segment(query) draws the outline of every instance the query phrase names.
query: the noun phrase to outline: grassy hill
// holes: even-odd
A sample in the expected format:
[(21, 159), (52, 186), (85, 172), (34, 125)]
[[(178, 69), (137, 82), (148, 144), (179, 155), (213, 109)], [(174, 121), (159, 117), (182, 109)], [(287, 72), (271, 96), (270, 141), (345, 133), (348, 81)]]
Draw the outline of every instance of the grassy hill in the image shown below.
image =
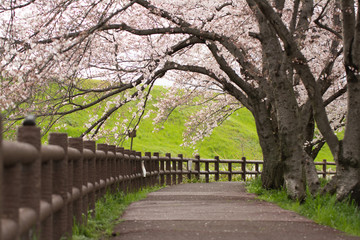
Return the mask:
[[(214, 158), (214, 156), (218, 156), (223, 159), (238, 159), (244, 156), (250, 159), (262, 159), (262, 153), (259, 144), (254, 120), (252, 114), (246, 109), (240, 109), (234, 113), (220, 126), (215, 129), (210, 137), (205, 138), (202, 142), (197, 143), (195, 148), (202, 158)], [(188, 114), (196, 114), (196, 109), (176, 109), (162, 128), (158, 131), (154, 131), (153, 119), (156, 113), (152, 113), (149, 118), (142, 120), (133, 143), (133, 149), (137, 151), (146, 152), (160, 152), (160, 154), (170, 153), (174, 156), (181, 153), (186, 157), (191, 157), (194, 153), (194, 149), (190, 147), (185, 147), (181, 146), (183, 139), (182, 135), (184, 130), (185, 119)], [(104, 104), (90, 109), (81, 111), (74, 114), (63, 117), (49, 132), (65, 132), (71, 137), (78, 137), (85, 129), (85, 123), (90, 122), (90, 118), (95, 112), (100, 113), (104, 112)], [(112, 128), (117, 121), (121, 121), (132, 116), (127, 107), (121, 109), (111, 118), (107, 124), (108, 129)], [(156, 110), (153, 106), (157, 98), (163, 94), (164, 88), (157, 86), (152, 93), (153, 97), (148, 106), (149, 109)], [(114, 144), (118, 142), (110, 133), (106, 138), (97, 139), (97, 143), (103, 143)], [(332, 159), (328, 149), (324, 149), (319, 155), (318, 159)], [(4, 134), (5, 139), (15, 136), (15, 129)], [(127, 140), (119, 145), (130, 149), (130, 140)], [(40, 126), (46, 122), (41, 123), (41, 118), (37, 121)], [(46, 142), (47, 136), (45, 135), (42, 142)]]
[[(243, 155), (250, 159), (262, 159), (261, 149), (259, 145), (254, 121), (251, 113), (245, 109), (241, 109), (236, 112), (223, 123), (222, 125), (215, 129), (211, 136), (198, 143), (195, 148), (202, 158), (212, 158), (215, 156), (222, 158), (241, 158)], [(194, 155), (194, 148), (180, 146), (183, 142), (183, 134), (186, 115), (196, 114), (196, 109), (175, 109), (169, 118), (158, 131), (154, 131), (153, 119), (157, 113), (152, 113), (149, 118), (142, 120), (137, 131), (137, 135), (133, 142), (133, 150), (144, 152), (160, 152), (160, 154), (170, 153), (175, 156), (181, 152), (186, 158)], [(84, 123), (88, 121), (92, 111), (103, 111), (103, 106), (99, 109), (93, 109), (65, 117), (59, 122), (58, 126), (67, 125), (66, 127), (62, 127), (56, 131), (66, 132), (73, 137), (78, 137), (84, 129)], [(122, 121), (132, 115), (128, 110), (128, 106), (122, 109), (108, 122), (107, 127), (112, 128), (116, 121)], [(147, 108), (156, 111), (156, 109), (153, 105), (157, 98), (161, 96), (164, 89), (160, 87), (156, 87), (152, 92), (153, 98)], [(103, 143), (113, 143), (118, 141), (109, 134), (108, 139), (101, 138), (96, 142)], [(121, 144), (124, 148), (130, 148), (130, 138)]]
[[(220, 158), (240, 158), (244, 156), (251, 159), (261, 159), (262, 156), (255, 129), (255, 125), (250, 112), (245, 109), (241, 109), (223, 123), (222, 125), (215, 129), (211, 136), (198, 143), (196, 147), (201, 157), (208, 158), (212, 158), (215, 156), (220, 156)], [(184, 129), (184, 119), (182, 116), (181, 112), (177, 111), (173, 115), (160, 131), (152, 133), (152, 127), (151, 120), (142, 123), (138, 131), (138, 137), (134, 139), (134, 148), (140, 151), (158, 151), (162, 154), (168, 152), (174, 154), (182, 153), (186, 156), (192, 156), (194, 151), (192, 148), (180, 146), (182, 142), (182, 133)], [(128, 146), (129, 142), (125, 142), (125, 146)]]

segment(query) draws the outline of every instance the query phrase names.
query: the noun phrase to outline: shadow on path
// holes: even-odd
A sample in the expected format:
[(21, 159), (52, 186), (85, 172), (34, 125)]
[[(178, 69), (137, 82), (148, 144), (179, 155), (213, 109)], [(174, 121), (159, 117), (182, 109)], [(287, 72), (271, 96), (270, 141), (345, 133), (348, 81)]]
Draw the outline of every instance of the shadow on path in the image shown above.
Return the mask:
[(233, 240), (237, 239), (252, 240), (296, 240), (300, 239), (321, 240), (360, 239), (360, 237), (352, 237), (328, 227), (319, 225), (293, 212), (284, 210), (273, 204), (262, 201), (256, 199), (254, 194), (246, 193), (244, 183), (236, 182), (215, 182), (213, 183), (200, 183), (176, 185), (149, 194), (147, 198), (141, 201), (131, 204), (121, 218), (126, 220), (115, 227), (114, 232), (117, 236), (111, 239), (116, 240), (130, 240), (134, 239), (159, 240), (181, 240), (204, 239), (209, 240), (216, 239)]

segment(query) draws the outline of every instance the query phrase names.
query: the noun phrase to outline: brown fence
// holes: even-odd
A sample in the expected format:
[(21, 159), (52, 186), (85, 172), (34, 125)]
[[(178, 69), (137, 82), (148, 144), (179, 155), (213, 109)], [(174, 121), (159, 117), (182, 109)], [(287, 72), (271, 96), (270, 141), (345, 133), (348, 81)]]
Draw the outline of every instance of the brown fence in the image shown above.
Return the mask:
[[(253, 178), (261, 174), (263, 162), (262, 160), (248, 160), (243, 156), (241, 160), (231, 159), (220, 159), (217, 156), (213, 159), (201, 159), (199, 155), (198, 155), (193, 158), (183, 158), (181, 153), (176, 157), (172, 157), (168, 152), (165, 157), (159, 157), (160, 165), (159, 175), (160, 177), (160, 184), (164, 184), (169, 185), (179, 183), (183, 181), (183, 176), (186, 176), (187, 180), (195, 179), (198, 180), (202, 180), (206, 182), (223, 180), (228, 181), (237, 180), (241, 180), (245, 181), (249, 178)], [(314, 162), (318, 169), (317, 172), (320, 177), (326, 178), (336, 174), (335, 169), (337, 165), (333, 162), (328, 162), (324, 159), (323, 162)], [(234, 177), (234, 175), (241, 176), (239, 177)]]
[[(261, 173), (262, 161), (243, 158), (239, 160), (222, 160), (217, 157), (213, 159), (201, 159), (198, 155), (194, 158), (184, 158), (180, 153), (176, 158), (168, 154), (163, 157), (156, 153), (146, 153), (143, 157), (140, 152), (130, 151), (113, 145), (97, 144), (93, 141), (84, 141), (80, 138), (68, 138), (66, 133), (53, 133), (49, 135), (48, 145), (41, 145), (40, 138), (40, 128), (33, 126), (23, 126), (18, 129), (17, 142), (0, 141), (0, 213), (1, 219), (0, 240), (17, 239), (58, 239), (71, 234), (74, 218), (76, 222), (85, 223), (88, 210), (94, 210), (95, 202), (107, 192), (124, 191), (122, 192), (136, 191), (146, 186), (161, 184), (171, 185), (181, 183), (185, 179), (203, 179), (208, 183), (212, 178), (217, 181), (225, 177), (229, 181), (233, 180), (233, 175), (238, 174), (244, 181), (248, 177), (255, 176)], [(333, 172), (326, 171), (327, 165), (334, 165), (334, 163), (317, 163), (323, 167), (319, 174), (325, 177)]]

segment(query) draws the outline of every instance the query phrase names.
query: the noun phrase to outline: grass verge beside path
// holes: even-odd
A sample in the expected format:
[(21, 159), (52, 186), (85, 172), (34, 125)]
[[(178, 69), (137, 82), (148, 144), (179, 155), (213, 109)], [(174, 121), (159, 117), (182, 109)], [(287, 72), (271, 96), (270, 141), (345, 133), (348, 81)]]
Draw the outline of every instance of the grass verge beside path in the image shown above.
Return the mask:
[(120, 216), (121, 216), (128, 205), (133, 202), (138, 201), (145, 198), (148, 193), (158, 190), (162, 188), (162, 186), (155, 186), (157, 187), (146, 188), (137, 192), (124, 195), (122, 192), (114, 193), (116, 194), (107, 193), (103, 198), (96, 202), (95, 209), (95, 215), (96, 216), (92, 217), (90, 211), (88, 215), (88, 220), (86, 224), (82, 225), (75, 224), (73, 228), (73, 232), (72, 239), (75, 240), (106, 239), (111, 236), (113, 228), (117, 224), (121, 222)]
[(360, 236), (360, 210), (355, 203), (348, 199), (347, 201), (341, 202), (336, 201), (336, 197), (329, 195), (319, 195), (312, 197), (308, 191), (306, 201), (300, 204), (298, 201), (293, 201), (288, 198), (285, 189), (281, 190), (267, 190), (262, 188), (261, 179), (258, 178), (247, 183), (247, 188), (248, 192), (257, 194), (259, 199), (277, 204), (282, 208), (296, 212), (322, 225), (326, 225), (347, 233), (351, 235)]

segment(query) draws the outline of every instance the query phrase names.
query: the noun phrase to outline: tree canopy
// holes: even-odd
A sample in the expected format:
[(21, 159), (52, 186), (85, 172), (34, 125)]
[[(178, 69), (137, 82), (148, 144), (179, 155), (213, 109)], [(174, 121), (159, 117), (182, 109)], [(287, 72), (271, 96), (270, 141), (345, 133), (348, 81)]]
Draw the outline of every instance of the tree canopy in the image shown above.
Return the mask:
[[(29, 110), (39, 116), (48, 116), (52, 123), (63, 116), (100, 104), (106, 104), (107, 109), (104, 115), (94, 115), (82, 136), (93, 136), (101, 133), (101, 129), (111, 115), (130, 101), (140, 99), (132, 121), (123, 123), (123, 131), (129, 131), (136, 127), (142, 117), (153, 85), (159, 79), (166, 79), (173, 82), (171, 89), (158, 104), (159, 112), (157, 122), (164, 121), (173, 109), (183, 104), (197, 104), (205, 107), (189, 121), (187, 135), (192, 143), (208, 133), (239, 107), (247, 107), (254, 116), (265, 163), (262, 177), (263, 185), (268, 188), (277, 188), (285, 184), (290, 197), (301, 199), (305, 196), (306, 183), (314, 194), (318, 191), (319, 184), (313, 161), (318, 151), (326, 140), (338, 165), (338, 173), (326, 190), (337, 192), (339, 200), (359, 189), (360, 171), (360, 154), (358, 150), (360, 138), (358, 101), (359, 31), (356, 27), (360, 22), (357, 2), (342, 0), (291, 0), (174, 1), (152, 0), (135, 0), (131, 1), (101, 0), (72, 1), (64, 0), (40, 1), (24, 0), (20, 1), (3, 1), (0, 6), (1, 25), (1, 91), (0, 104), (8, 120), (22, 118)], [(85, 86), (83, 79), (97, 79), (105, 81), (95, 86)], [(344, 140), (340, 141), (334, 132), (345, 126)]]

